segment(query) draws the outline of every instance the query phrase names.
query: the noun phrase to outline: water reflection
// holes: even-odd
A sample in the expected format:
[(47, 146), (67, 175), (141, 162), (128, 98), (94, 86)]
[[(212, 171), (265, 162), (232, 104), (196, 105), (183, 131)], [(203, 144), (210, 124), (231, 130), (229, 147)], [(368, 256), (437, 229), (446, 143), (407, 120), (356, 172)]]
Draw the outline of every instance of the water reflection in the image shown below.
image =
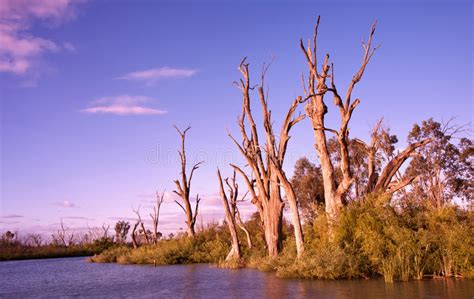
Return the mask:
[(332, 281), (286, 280), (277, 278), (273, 273), (263, 273), (252, 269), (230, 270), (220, 269), (204, 265), (170, 266), (160, 267), (86, 263), (84, 258), (59, 259), (6, 262), (0, 262), (0, 297), (11, 298), (45, 298), (70, 296), (112, 298), (258, 298), (332, 298), (336, 299), (357, 298), (369, 299), (376, 298), (474, 298), (474, 282), (470, 280), (432, 280), (405, 282), (385, 283), (381, 280), (364, 280)]

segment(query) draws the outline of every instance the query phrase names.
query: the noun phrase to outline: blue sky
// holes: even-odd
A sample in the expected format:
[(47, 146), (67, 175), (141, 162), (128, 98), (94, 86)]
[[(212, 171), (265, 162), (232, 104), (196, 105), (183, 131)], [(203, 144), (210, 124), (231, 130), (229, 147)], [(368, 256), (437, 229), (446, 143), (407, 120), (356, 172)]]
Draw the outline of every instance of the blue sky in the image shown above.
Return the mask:
[[(379, 20), (374, 40), (381, 44), (354, 93), (362, 102), (355, 111), (351, 125), (351, 135), (366, 139), (371, 127), (381, 116), (403, 143), (413, 123), (432, 117), (440, 121), (456, 115), (458, 124), (470, 122), (473, 116), (473, 5), (466, 2), (364, 2), (311, 3), (307, 2), (245, 3), (134, 1), (0, 1), (1, 196), (0, 205), (0, 228), (47, 232), (54, 229), (61, 218), (70, 227), (94, 226), (133, 216), (132, 209), (140, 205), (144, 215), (148, 215), (149, 202), (156, 190), (174, 190), (172, 180), (179, 175), (178, 155), (179, 140), (173, 124), (183, 127), (191, 125), (187, 146), (190, 161), (205, 160), (205, 164), (196, 174), (191, 193), (201, 193), (203, 220), (221, 220), (215, 171), (217, 166), (228, 176), (228, 162), (243, 163), (225, 131), (237, 132), (236, 120), (241, 104), (240, 92), (231, 84), (240, 77), (236, 67), (244, 56), (248, 56), (253, 78), (257, 79), (264, 61), (274, 60), (267, 78), (271, 106), (276, 127), (294, 98), (302, 94), (301, 73), (306, 72), (304, 59), (298, 46), (299, 38), (310, 38), (317, 15), (321, 15), (319, 54), (329, 52), (335, 65), (338, 88), (344, 90), (359, 65), (362, 55), (361, 41), (366, 38), (372, 21)], [(293, 129), (285, 168), (290, 173), (297, 158), (306, 155), (315, 160), (312, 132), (307, 119)], [(183, 227), (181, 213), (170, 194), (163, 208), (163, 230), (168, 232)], [(330, 125), (339, 122), (338, 114), (328, 99)], [(249, 213), (253, 208), (247, 204), (244, 209)]]

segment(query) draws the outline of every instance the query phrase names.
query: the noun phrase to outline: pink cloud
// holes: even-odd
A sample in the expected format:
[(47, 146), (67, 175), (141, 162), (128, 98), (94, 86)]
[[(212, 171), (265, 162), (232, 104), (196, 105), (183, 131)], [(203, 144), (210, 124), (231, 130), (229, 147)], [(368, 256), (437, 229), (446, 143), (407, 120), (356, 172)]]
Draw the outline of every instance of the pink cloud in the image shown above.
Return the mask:
[(144, 82), (148, 84), (152, 84), (156, 82), (156, 81), (160, 79), (171, 78), (184, 78), (193, 76), (197, 71), (193, 69), (183, 69), (164, 67), (159, 68), (155, 68), (144, 70), (132, 72), (119, 77), (116, 79), (125, 80), (129, 80), (140, 81)]
[(76, 206), (75, 204), (67, 200), (60, 202), (55, 202), (54, 205), (65, 208), (72, 208)]
[(73, 48), (73, 44), (67, 43), (60, 45), (53, 41), (32, 35), (29, 30), (33, 22), (38, 20), (50, 23), (58, 23), (69, 19), (74, 16), (74, 4), (78, 1), (66, 0), (44, 0), (40, 1), (32, 0), (2, 0), (0, 3), (0, 72), (7, 72), (19, 75), (25, 74), (34, 66), (37, 59), (43, 54), (49, 52), (56, 52), (64, 49), (69, 50)]
[(152, 100), (151, 98), (143, 96), (120, 95), (115, 97), (106, 97), (97, 99), (91, 102), (92, 106), (88, 108), (81, 110), (81, 112), (93, 114), (113, 114), (122, 116), (131, 115), (159, 115), (166, 114), (168, 111), (142, 106), (141, 104)]

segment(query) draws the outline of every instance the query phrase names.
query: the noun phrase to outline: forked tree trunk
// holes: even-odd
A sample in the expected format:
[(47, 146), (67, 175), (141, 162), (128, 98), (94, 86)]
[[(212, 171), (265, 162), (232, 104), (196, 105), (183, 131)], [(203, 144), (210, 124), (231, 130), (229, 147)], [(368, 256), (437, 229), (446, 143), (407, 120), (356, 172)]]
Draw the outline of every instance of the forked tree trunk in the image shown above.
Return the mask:
[[(234, 201), (230, 203), (226, 194), (224, 188), (221, 175), (219, 170), (217, 170), (217, 173), (220, 191), (220, 196), (224, 207), (225, 215), (226, 222), (231, 236), (231, 244), (232, 246), (230, 251), (226, 258), (227, 261), (232, 260), (240, 260), (241, 257), (239, 241), (236, 226), (235, 211), (231, 206), (235, 203), (234, 195), (230, 193), (231, 201)], [(230, 191), (233, 192), (233, 190)]]
[(181, 161), (181, 180), (174, 180), (177, 190), (173, 191), (181, 198), (182, 204), (176, 200), (174, 201), (182, 208), (185, 213), (186, 217), (187, 233), (189, 237), (195, 237), (195, 225), (197, 217), (199, 204), (200, 200), (199, 195), (196, 196), (196, 202), (194, 212), (193, 212), (190, 201), (190, 191), (192, 178), (195, 170), (199, 168), (203, 161), (194, 164), (190, 173), (189, 178), (187, 177), (186, 168), (187, 162), (186, 158), (185, 143), (186, 132), (191, 128), (187, 127), (182, 133), (175, 125), (175, 128), (179, 134), (181, 138), (181, 149), (179, 153)]
[[(262, 82), (258, 87), (258, 94), (263, 115), (263, 123), (265, 144), (261, 145), (258, 137), (257, 126), (251, 113), (249, 68), (244, 59), (238, 67), (244, 77), (240, 81), (239, 87), (243, 94), (242, 117), (238, 120), (243, 140), (241, 144), (229, 135), (245, 158), (252, 172), (254, 180), (250, 180), (242, 170), (236, 166), (232, 165), (243, 177), (252, 196), (252, 201), (256, 206), (263, 222), (265, 239), (269, 256), (273, 258), (277, 256), (282, 246), (283, 203), (281, 196), (280, 185), (281, 181), (288, 181), (283, 168), (283, 164), (289, 139), (290, 128), (303, 119), (304, 115), (293, 118), (296, 109), (302, 98), (297, 98), (292, 104), (283, 122), (278, 142), (273, 130), (273, 124), (271, 118), (271, 113), (267, 105), (267, 101), (264, 91), (264, 79), (268, 66), (263, 68), (261, 78)], [(291, 195), (286, 197), (291, 201), (292, 214), (297, 241), (298, 257), (302, 254), (304, 246), (301, 225), (295, 196), (291, 196), (293, 191), (290, 183), (284, 185), (285, 191)], [(250, 126), (250, 134), (247, 134), (245, 118)]]
[(377, 182), (372, 190), (369, 190), (369, 192), (380, 192), (380, 191), (392, 193), (404, 187), (413, 181), (416, 177), (408, 178), (392, 185), (392, 179), (405, 161), (409, 158), (416, 149), (429, 143), (433, 140), (431, 139), (426, 139), (421, 141), (411, 144), (391, 160), (387, 164), (382, 171), (380, 176), (378, 178)]
[[(308, 84), (308, 88), (305, 89), (306, 113), (312, 124), (315, 141), (315, 146), (321, 166), (324, 188), (325, 206), (326, 212), (330, 220), (334, 220), (337, 216), (344, 203), (343, 198), (345, 194), (349, 189), (354, 179), (350, 167), (350, 159), (348, 147), (349, 133), (349, 124), (353, 111), (360, 102), (360, 99), (351, 100), (352, 92), (355, 86), (361, 79), (367, 65), (377, 48), (371, 48), (372, 39), (375, 29), (376, 23), (372, 25), (367, 43), (363, 44), (365, 50), (361, 66), (350, 82), (344, 101), (343, 101), (336, 88), (334, 77), (334, 66), (329, 64), (329, 54), (326, 54), (321, 70), (318, 70), (317, 59), (317, 37), (320, 18), (318, 16), (313, 38), (313, 49), (309, 41), (307, 48), (300, 39), (300, 46), (308, 64), (309, 73)], [(341, 122), (339, 130), (327, 128), (325, 124), (325, 115), (329, 111), (324, 101), (324, 96), (328, 91), (333, 93), (333, 99), (334, 103), (339, 109)], [(341, 159), (339, 167), (342, 175), (341, 180), (336, 181), (335, 169), (331, 161), (330, 153), (327, 144), (326, 132), (330, 132), (336, 135), (338, 140)], [(328, 87), (327, 78), (330, 78), (330, 87)]]
[(156, 194), (156, 200), (155, 205), (153, 208), (153, 212), (149, 214), (152, 219), (153, 227), (153, 243), (156, 245), (158, 242), (159, 237), (158, 236), (158, 231), (159, 217), (161, 204), (163, 203), (164, 199), (165, 192), (164, 190), (161, 194), (161, 196), (157, 191)]
[[(391, 156), (388, 162), (382, 170), (380, 176), (376, 169), (376, 156), (382, 146), (382, 138), (380, 133), (383, 119), (380, 119), (374, 127), (371, 133), (371, 140), (370, 144), (366, 144), (365, 142), (355, 138), (355, 141), (362, 145), (367, 154), (368, 181), (365, 192), (366, 194), (383, 192), (391, 194), (405, 187), (413, 182), (416, 178), (416, 176), (408, 177), (397, 181), (393, 181), (393, 178), (397, 173), (405, 161), (411, 157), (415, 150), (431, 142), (433, 139), (425, 139), (409, 145), (402, 151), (393, 157)], [(383, 134), (387, 134), (389, 133), (383, 130)]]

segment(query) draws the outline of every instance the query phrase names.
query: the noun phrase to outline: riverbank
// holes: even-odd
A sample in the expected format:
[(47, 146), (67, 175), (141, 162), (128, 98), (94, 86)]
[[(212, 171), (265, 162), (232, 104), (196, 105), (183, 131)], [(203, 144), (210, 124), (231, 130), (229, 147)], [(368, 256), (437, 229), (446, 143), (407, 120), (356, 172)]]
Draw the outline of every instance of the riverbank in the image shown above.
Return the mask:
[(46, 259), (51, 258), (74, 257), (93, 256), (101, 253), (112, 245), (110, 244), (95, 244), (73, 245), (67, 246), (51, 245), (51, 244), (39, 246), (29, 246), (21, 244), (3, 244), (0, 247), (0, 261), (26, 260), (27, 259)]
[[(448, 206), (436, 209), (419, 206), (404, 210), (398, 210), (387, 203), (385, 197), (373, 197), (361, 202), (351, 203), (343, 212), (336, 223), (330, 225), (322, 212), (311, 224), (306, 224), (304, 228), (305, 242), (305, 254), (297, 260), (295, 242), (289, 223), (284, 224), (284, 237), (282, 249), (277, 258), (268, 258), (257, 216), (246, 223), (254, 244), (250, 250), (245, 243), (241, 243), (242, 258), (238, 261), (224, 262), (230, 248), (230, 236), (224, 225), (212, 225), (199, 231), (193, 239), (182, 234), (170, 239), (162, 240), (156, 245), (143, 245), (136, 249), (125, 247), (114, 247), (90, 258), (91, 262), (106, 263), (170, 265), (198, 263), (211, 263), (223, 267), (233, 268), (250, 267), (265, 271), (275, 271), (278, 277), (287, 278), (326, 279), (334, 280), (339, 279), (370, 278), (383, 277), (386, 282), (420, 280), (429, 275), (433, 277), (453, 277), (474, 278), (474, 229), (473, 212), (462, 210), (455, 206)], [(240, 232), (239, 240), (245, 240), (244, 232)]]

